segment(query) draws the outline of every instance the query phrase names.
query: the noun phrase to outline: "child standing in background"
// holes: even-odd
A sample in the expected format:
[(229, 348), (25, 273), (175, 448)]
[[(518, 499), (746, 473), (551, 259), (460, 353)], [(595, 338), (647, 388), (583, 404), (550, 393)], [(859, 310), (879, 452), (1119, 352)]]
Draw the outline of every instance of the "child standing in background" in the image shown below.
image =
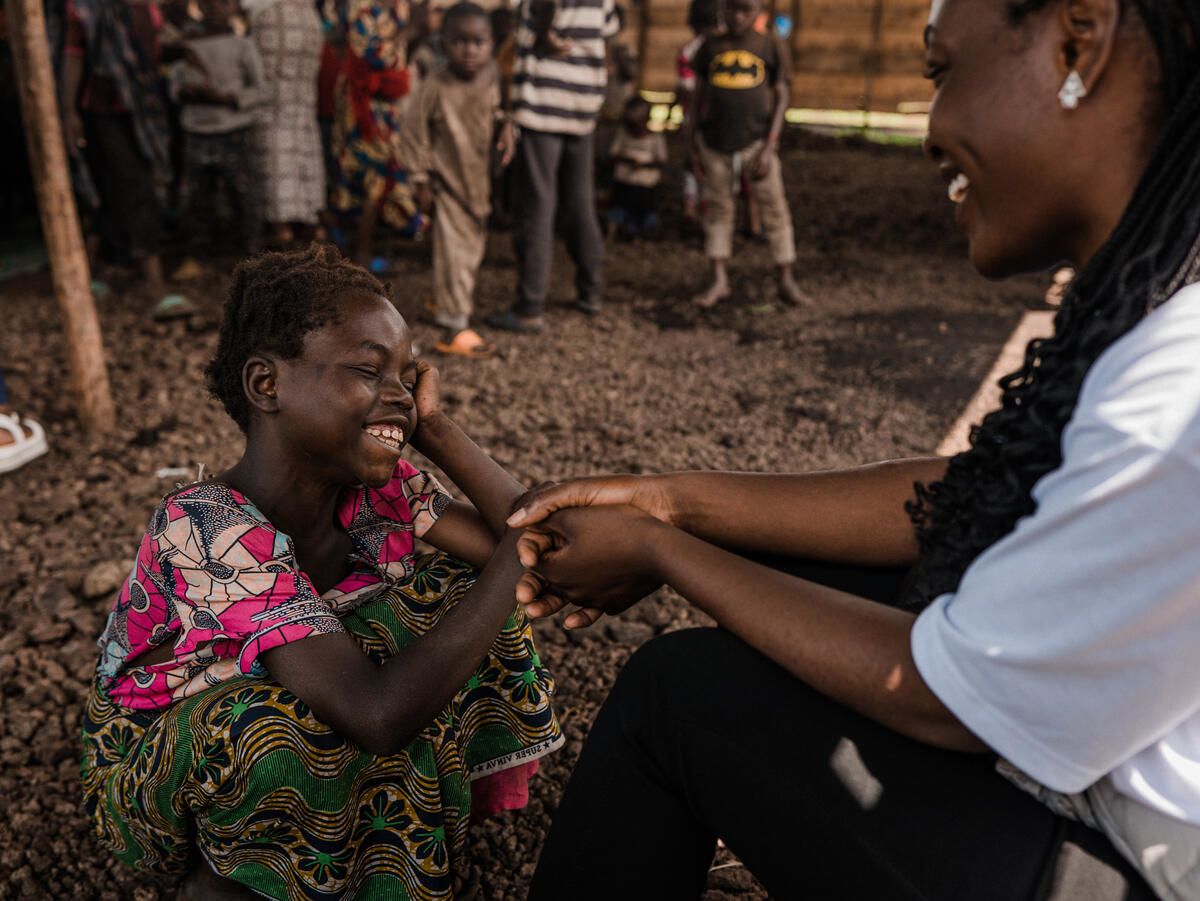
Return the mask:
[(654, 196), (668, 158), (666, 141), (662, 134), (649, 130), (650, 103), (636, 95), (626, 100), (620, 129), (609, 150), (609, 158), (613, 166), (612, 192), (606, 216), (608, 224), (608, 236), (611, 240), (619, 234), (631, 238), (643, 236), (657, 229), (658, 219), (655, 209)]
[(184, 167), (192, 234), (191, 247), (193, 255), (203, 254), (212, 239), (216, 215), (214, 203), (218, 181), (223, 182), (231, 202), (242, 251), (254, 252), (259, 249), (262, 223), (261, 199), (255, 180), (253, 130), (257, 122), (257, 109), (264, 101), (264, 77), (261, 59), (252, 40), (235, 33), (230, 22), (237, 11), (235, 0), (201, 0), (202, 32), (183, 41), (185, 57), (173, 70), (172, 92), (181, 105), (181, 123), (185, 136)]
[(706, 205), (704, 220), (706, 252), (712, 267), (712, 284), (693, 299), (698, 306), (709, 308), (731, 294), (726, 267), (731, 255), (736, 188), (742, 171), (749, 175), (751, 192), (761, 211), (762, 223), (776, 268), (780, 299), (789, 305), (804, 302), (791, 271), (795, 256), (793, 229), (785, 193), (777, 147), (789, 98), (790, 64), (788, 50), (776, 36), (756, 31), (754, 25), (761, 12), (761, 0), (726, 0), (724, 35), (707, 37), (695, 56), (697, 87), (687, 125), (690, 166), (704, 185)]
[[(449, 8), (443, 17), (441, 37), (448, 64), (423, 82), (407, 110), (400, 132), (403, 158), (412, 178), (419, 204), (425, 212), (435, 208), (433, 231), (435, 321), (444, 331), (434, 347), (439, 352), (477, 358), (489, 356), (495, 349), (470, 326), (475, 284), (486, 246), (491, 186), (490, 161), (501, 105), (499, 80), (492, 56), (491, 24), (487, 12), (473, 2), (460, 2)], [(514, 150), (511, 126), (504, 122), (496, 145), (506, 166)]]

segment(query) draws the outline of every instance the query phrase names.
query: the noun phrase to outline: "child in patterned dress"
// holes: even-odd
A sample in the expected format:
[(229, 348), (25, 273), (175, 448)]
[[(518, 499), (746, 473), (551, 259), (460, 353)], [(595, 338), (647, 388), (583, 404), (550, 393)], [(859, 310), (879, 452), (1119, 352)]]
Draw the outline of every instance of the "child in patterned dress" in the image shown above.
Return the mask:
[(237, 8), (235, 0), (202, 0), (200, 7), (203, 17), (200, 34), (186, 38), (183, 43), (184, 57), (173, 69), (172, 92), (181, 104), (181, 122), (184, 133), (184, 164), (189, 208), (191, 257), (203, 257), (217, 233), (215, 199), (222, 183), (233, 208), (233, 222), (239, 238), (241, 252), (255, 252), (260, 245), (262, 220), (262, 199), (257, 180), (257, 163), (253, 138), (259, 111), (265, 99), (265, 78), (261, 58), (252, 40), (235, 32), (231, 23)]
[[(523, 570), (506, 516), (524, 489), (470, 440), (440, 407), (437, 371), (413, 357), (409, 329), (374, 276), (316, 245), (308, 251), (260, 256), (236, 269), (217, 350), (208, 370), (211, 390), (247, 436), (242, 459), (215, 479), (180, 488), (155, 509), (130, 575), (117, 598), (100, 644), (102, 653), (84, 721), (84, 793), (94, 832), (123, 861), (146, 870), (185, 875), (184, 897), (213, 897), (247, 890), (278, 898), (452, 898), (470, 817), (523, 806), (537, 759), (564, 741), (550, 704), (553, 686), (514, 598)], [(401, 459), (410, 442), (458, 484), (471, 502), (453, 500), (433, 476)], [(417, 556), (418, 537), (440, 552)]]

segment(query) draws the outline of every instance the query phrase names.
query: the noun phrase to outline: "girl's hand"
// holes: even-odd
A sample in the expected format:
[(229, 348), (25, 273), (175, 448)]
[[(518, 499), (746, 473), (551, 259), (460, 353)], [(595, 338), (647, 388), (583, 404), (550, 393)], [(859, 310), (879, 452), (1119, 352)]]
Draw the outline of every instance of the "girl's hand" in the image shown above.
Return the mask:
[(601, 615), (619, 613), (658, 588), (662, 581), (656, 577), (655, 535), (662, 525), (654, 518), (630, 506), (605, 506), (584, 510), (560, 510), (534, 528), (527, 529), (517, 542), (518, 559), (539, 579), (537, 583), (525, 578), (518, 586), (518, 601), (525, 604), (527, 614), (534, 618), (555, 612), (569, 602), (584, 608), (569, 615), (564, 623), (569, 629), (593, 624)]
[(417, 380), (413, 393), (418, 422), (418, 430), (440, 417), (445, 415), (441, 407), (440, 394), (440, 377), (436, 367), (424, 360), (417, 360), (416, 364)]
[(559, 484), (552, 483), (540, 485), (518, 499), (506, 524), (514, 528), (530, 528), (558, 511), (570, 508), (611, 505), (623, 505), (631, 507), (663, 523), (674, 525), (674, 512), (669, 494), (661, 476), (613, 475), (575, 479)]

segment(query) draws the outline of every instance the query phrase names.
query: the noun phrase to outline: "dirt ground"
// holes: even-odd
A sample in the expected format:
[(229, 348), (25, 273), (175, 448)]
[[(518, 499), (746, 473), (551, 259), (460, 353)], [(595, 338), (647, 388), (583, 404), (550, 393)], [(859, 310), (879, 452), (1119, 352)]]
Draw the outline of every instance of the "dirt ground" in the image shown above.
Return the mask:
[[(796, 310), (775, 305), (764, 245), (742, 242), (735, 258), (735, 299), (703, 314), (687, 302), (705, 268), (699, 244), (672, 239), (610, 247), (608, 309), (596, 319), (553, 308), (546, 335), (502, 340), (502, 359), (442, 363), (448, 407), (470, 434), (525, 482), (610, 471), (648, 472), (687, 468), (805, 470), (931, 451), (967, 400), (1021, 313), (1041, 299), (1038, 279), (988, 284), (968, 268), (941, 182), (917, 150), (794, 134), (787, 140), (786, 170), (799, 250), (798, 275), (813, 304)], [(120, 421), (116, 433), (97, 444), (83, 441), (74, 423), (58, 320), (46, 276), (0, 284), (0, 357), (15, 403), (48, 426), (51, 455), (0, 480), (0, 888), (0, 897), (145, 900), (174, 897), (171, 881), (136, 874), (113, 861), (93, 841), (80, 811), (77, 737), (83, 696), (96, 660), (95, 638), (157, 498), (181, 478), (155, 476), (167, 467), (222, 469), (236, 460), (241, 444), (236, 428), (205, 395), (200, 372), (215, 343), (215, 327), (231, 261), (224, 261), (197, 290), (203, 313), (190, 323), (152, 324), (137, 300), (118, 293), (100, 303)], [(610, 682), (633, 649), (656, 634), (701, 622), (702, 617), (664, 593), (587, 633), (566, 635), (552, 622), (537, 625), (544, 656), (559, 678), (557, 705), (569, 742), (542, 768), (528, 810), (492, 820), (476, 831), (471, 850), (488, 899), (521, 899), (561, 789)], [(508, 303), (515, 288), (514, 264), (508, 235), (495, 234), (481, 279), (478, 305), (485, 312)], [(400, 253), (393, 283), (398, 305), (412, 322), (430, 288), (428, 248), (417, 245)], [(722, 851), (709, 881), (708, 901), (767, 897), (737, 860)], [(562, 255), (556, 263), (555, 300), (569, 300), (569, 272)], [(429, 346), (430, 328), (416, 325), (418, 341)]]

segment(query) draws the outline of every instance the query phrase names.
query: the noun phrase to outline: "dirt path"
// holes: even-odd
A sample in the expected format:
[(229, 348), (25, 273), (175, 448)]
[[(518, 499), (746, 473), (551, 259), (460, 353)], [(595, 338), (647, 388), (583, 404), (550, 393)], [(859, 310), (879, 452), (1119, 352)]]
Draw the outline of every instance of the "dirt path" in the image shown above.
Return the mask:
[[(656, 471), (687, 467), (781, 470), (835, 466), (933, 450), (965, 404), (1023, 311), (1042, 295), (1037, 280), (988, 285), (969, 270), (939, 180), (916, 151), (795, 136), (785, 157), (801, 255), (797, 272), (815, 304), (804, 309), (774, 306), (764, 246), (750, 245), (735, 261), (735, 300), (703, 315), (686, 303), (704, 263), (698, 246), (669, 241), (611, 248), (607, 313), (594, 321), (564, 310), (553, 310), (548, 335), (504, 341), (505, 358), (479, 363), (453, 361), (442, 365), (448, 406), (467, 431), (527, 482), (604, 471)], [(200, 370), (213, 348), (224, 272), (199, 289), (203, 315), (193, 324), (150, 324), (135, 302), (118, 297), (101, 303), (121, 421), (120, 431), (99, 447), (85, 447), (73, 430), (56, 316), (45, 278), (0, 285), (0, 357), (15, 401), (48, 426), (52, 455), (0, 481), (0, 799), (0, 897), (98, 899), (173, 898), (170, 882), (138, 875), (113, 862), (91, 841), (79, 804), (77, 736), (82, 696), (95, 664), (95, 638), (154, 503), (177, 479), (155, 477), (161, 467), (227, 467), (241, 448), (237, 430), (204, 395)], [(558, 707), (569, 742), (544, 768), (528, 811), (494, 820), (477, 832), (472, 846), (488, 898), (520, 899), (556, 799), (600, 702), (629, 652), (656, 634), (700, 622), (698, 615), (664, 595), (584, 635), (566, 635), (553, 624), (538, 625), (545, 656), (559, 679)], [(515, 280), (508, 236), (495, 235), (482, 279), (480, 306), (485, 312), (509, 301)], [(424, 248), (410, 248), (393, 280), (398, 304), (411, 319), (431, 285)], [(707, 899), (765, 897), (744, 869), (734, 865), (713, 872)], [(556, 297), (568, 299), (566, 267), (559, 259)], [(417, 326), (418, 341), (430, 344), (429, 328)]]

